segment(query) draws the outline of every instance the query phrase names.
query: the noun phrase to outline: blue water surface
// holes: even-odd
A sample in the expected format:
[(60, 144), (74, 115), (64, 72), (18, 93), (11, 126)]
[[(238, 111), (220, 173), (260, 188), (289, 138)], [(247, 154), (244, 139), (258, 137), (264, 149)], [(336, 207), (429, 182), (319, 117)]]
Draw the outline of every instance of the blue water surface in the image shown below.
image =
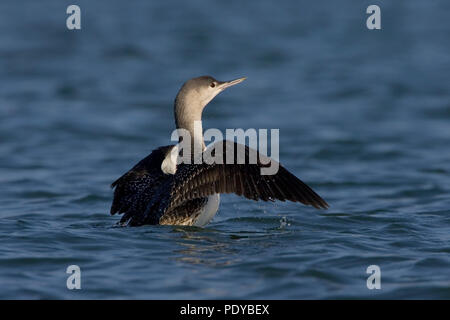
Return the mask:
[[(0, 299), (213, 299), (450, 298), (450, 1), (380, 1), (382, 30), (367, 30), (366, 23), (368, 1), (153, 1), (139, 0), (0, 1), (0, 241)], [(156, 147), (169, 144), (173, 125), (173, 98), (184, 80), (206, 74), (225, 80), (245, 76), (249, 79), (217, 97), (204, 111), (204, 128), (280, 128), (280, 163), (314, 188), (330, 205), (330, 210), (320, 211), (294, 203), (262, 203), (225, 194), (215, 220), (205, 228), (147, 226), (136, 228), (114, 227), (120, 217), (108, 215), (113, 193), (108, 185)], [(82, 11), (81, 30), (66, 29), (66, 7), (76, 2)], [(70, 264), (81, 267), (81, 290), (68, 290), (66, 269)], [(368, 290), (366, 283), (370, 264), (381, 268), (381, 290)]]

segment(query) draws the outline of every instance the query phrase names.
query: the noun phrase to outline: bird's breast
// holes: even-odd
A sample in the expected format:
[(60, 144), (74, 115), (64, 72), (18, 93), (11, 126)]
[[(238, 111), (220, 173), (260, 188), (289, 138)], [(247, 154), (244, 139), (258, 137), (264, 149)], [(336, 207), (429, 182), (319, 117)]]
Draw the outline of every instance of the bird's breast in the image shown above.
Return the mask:
[(220, 202), (220, 195), (218, 194), (213, 194), (215, 195), (208, 196), (208, 200), (206, 204), (202, 207), (200, 214), (197, 217), (193, 225), (193, 226), (202, 227), (208, 224), (214, 217), (218, 209)]

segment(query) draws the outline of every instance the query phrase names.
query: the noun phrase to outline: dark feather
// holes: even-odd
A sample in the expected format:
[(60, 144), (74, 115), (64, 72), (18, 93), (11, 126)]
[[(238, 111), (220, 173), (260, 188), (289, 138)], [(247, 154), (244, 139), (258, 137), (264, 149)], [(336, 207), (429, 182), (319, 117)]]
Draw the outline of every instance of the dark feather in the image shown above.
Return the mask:
[[(164, 203), (168, 206), (161, 205), (158, 209), (162, 215), (167, 210), (171, 210), (175, 208), (186, 201), (194, 199), (200, 195), (204, 197), (218, 193), (235, 193), (253, 200), (262, 200), (266, 201), (275, 199), (283, 201), (287, 200), (302, 203), (306, 205), (310, 205), (316, 208), (328, 208), (328, 204), (306, 184), (280, 165), (277, 173), (273, 175), (261, 175), (261, 168), (270, 166), (270, 164), (265, 164), (261, 160), (261, 156), (258, 152), (257, 163), (253, 164), (249, 164), (249, 153), (251, 149), (245, 145), (245, 164), (179, 164), (172, 183), (172, 191), (168, 196), (171, 200)], [(236, 157), (238, 148), (243, 146), (236, 143), (225, 140), (215, 144), (213, 147), (225, 153), (230, 147), (234, 149), (235, 159), (234, 163), (236, 163)]]
[(169, 175), (163, 173), (161, 169), (161, 164), (167, 154), (174, 146), (164, 146), (152, 151), (152, 153), (142, 160), (126, 173), (112, 184), (111, 187), (115, 188), (113, 201), (110, 213), (113, 215), (117, 213), (123, 213), (121, 223), (127, 222), (131, 225), (140, 225), (141, 220), (145, 220), (144, 213), (146, 210), (150, 199), (157, 193), (161, 184), (169, 178)]
[[(178, 164), (175, 175), (163, 173), (161, 169), (162, 162), (173, 146), (161, 147), (155, 150), (120, 178), (111, 185), (115, 188), (113, 203), (111, 209), (111, 214), (124, 213), (121, 223), (133, 226), (145, 224), (189, 224), (194, 223), (196, 216), (201, 208), (205, 205), (208, 196), (218, 193), (233, 193), (254, 200), (272, 201), (276, 200), (298, 202), (318, 208), (327, 208), (328, 204), (307, 185), (279, 164), (279, 171), (273, 175), (261, 175), (261, 168), (271, 166), (261, 159), (268, 159), (257, 152), (257, 163), (251, 164), (249, 154), (256, 151), (246, 146), (225, 140), (217, 143), (213, 147), (216, 152), (223, 152), (223, 159), (226, 159), (226, 152), (234, 151), (234, 164), (209, 164), (205, 163), (197, 164)], [(237, 152), (239, 148), (244, 148), (245, 154), (245, 164), (237, 164)]]

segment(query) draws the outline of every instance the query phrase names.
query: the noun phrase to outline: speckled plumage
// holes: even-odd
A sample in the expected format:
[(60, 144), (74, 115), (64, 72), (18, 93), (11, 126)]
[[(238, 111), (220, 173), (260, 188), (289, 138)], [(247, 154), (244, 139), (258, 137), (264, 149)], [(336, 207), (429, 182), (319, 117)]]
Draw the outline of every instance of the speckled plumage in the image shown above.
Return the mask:
[[(327, 203), (309, 187), (287, 170), (281, 166), (275, 175), (267, 176), (261, 175), (260, 168), (269, 164), (263, 164), (259, 161), (255, 164), (248, 164), (250, 148), (244, 145), (246, 164), (179, 164), (174, 175), (162, 173), (161, 163), (173, 146), (165, 146), (155, 150), (112, 185), (115, 189), (113, 205), (110, 214), (125, 213), (120, 222), (132, 226), (147, 224), (166, 224), (193, 225), (202, 207), (206, 205), (208, 196), (223, 193), (233, 193), (254, 200), (272, 201), (276, 200), (299, 202), (319, 208), (328, 208)], [(225, 144), (219, 142), (214, 147), (221, 152), (226, 152)], [(236, 159), (238, 144), (233, 142), (226, 141), (226, 144), (231, 145), (235, 150), (235, 159)]]
[(144, 215), (149, 201), (157, 194), (162, 183), (170, 177), (162, 172), (161, 168), (161, 164), (168, 152), (172, 149), (173, 145), (156, 148), (150, 155), (143, 159), (130, 170), (114, 182), (111, 186), (115, 188), (113, 201), (110, 212), (113, 215), (117, 213), (124, 213), (119, 223), (131, 225), (154, 224), (159, 224), (159, 217), (147, 216)]

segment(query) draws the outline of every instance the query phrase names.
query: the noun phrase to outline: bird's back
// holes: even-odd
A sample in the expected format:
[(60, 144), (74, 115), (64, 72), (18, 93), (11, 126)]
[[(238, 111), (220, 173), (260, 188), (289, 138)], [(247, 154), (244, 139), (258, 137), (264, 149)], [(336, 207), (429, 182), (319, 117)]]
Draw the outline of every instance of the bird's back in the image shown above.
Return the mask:
[(159, 223), (159, 217), (145, 216), (144, 214), (146, 210), (148, 202), (156, 193), (161, 191), (160, 188), (166, 180), (171, 178), (171, 175), (165, 174), (161, 169), (161, 165), (163, 161), (174, 146), (170, 145), (157, 148), (151, 152), (151, 154), (144, 158), (131, 169), (113, 183), (110, 187), (115, 188), (114, 193), (114, 197), (110, 213), (113, 215), (123, 213), (120, 224), (137, 225), (146, 223), (155, 224)]

